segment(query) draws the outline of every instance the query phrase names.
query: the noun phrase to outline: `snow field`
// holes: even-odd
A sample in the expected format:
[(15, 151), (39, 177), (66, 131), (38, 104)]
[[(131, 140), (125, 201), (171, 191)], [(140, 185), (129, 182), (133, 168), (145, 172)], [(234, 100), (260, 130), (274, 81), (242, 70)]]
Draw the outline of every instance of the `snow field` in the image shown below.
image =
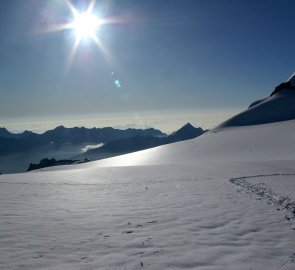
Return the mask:
[[(0, 189), (1, 206), (0, 235), (0, 269), (251, 269), (280, 269), (294, 269), (292, 258), (295, 247), (294, 242), (295, 236), (289, 221), (283, 218), (281, 213), (263, 201), (258, 201), (243, 193), (241, 188), (229, 182), (229, 177), (222, 176), (227, 172), (214, 165), (215, 170), (208, 173), (208, 167), (175, 165), (169, 166), (125, 167), (111, 168), (95, 168), (88, 170), (45, 172), (1, 176)], [(250, 168), (237, 165), (232, 175), (243, 174)]]

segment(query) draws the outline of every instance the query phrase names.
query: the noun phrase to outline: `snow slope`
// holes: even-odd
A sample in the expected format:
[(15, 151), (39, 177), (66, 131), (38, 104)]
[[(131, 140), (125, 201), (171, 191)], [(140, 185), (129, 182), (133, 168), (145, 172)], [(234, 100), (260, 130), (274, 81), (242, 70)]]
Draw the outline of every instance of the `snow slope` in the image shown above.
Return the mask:
[(222, 124), (218, 128), (226, 127), (231, 126), (240, 126), (255, 125), (275, 122), (282, 121), (291, 120), (295, 118), (295, 108), (294, 104), (295, 100), (295, 90), (291, 91), (286, 89), (270, 97), (262, 99), (253, 104), (251, 104), (249, 109), (233, 117)]
[[(295, 160), (295, 120), (281, 122), (262, 125), (256, 125), (249, 127), (244, 126), (240, 127), (230, 127), (222, 129), (217, 129), (207, 133), (195, 139), (172, 144), (168, 146), (162, 146), (147, 150), (135, 153), (81, 165), (81, 168), (90, 168), (93, 166), (100, 167), (111, 166), (133, 166), (170, 164), (180, 164), (191, 165), (213, 163), (227, 163), (235, 161), (246, 162), (256, 162), (272, 160)], [(53, 168), (45, 170), (55, 170), (58, 168)], [(67, 169), (63, 167), (59, 169)]]
[[(205, 269), (285, 269), (295, 269), (294, 197), (295, 183), (295, 120), (247, 126), (255, 118), (252, 109), (232, 120), (227, 121), (214, 130), (194, 139), (109, 159), (72, 166), (62, 166), (29, 173), (0, 176), (0, 269)], [(253, 107), (258, 117), (280, 101), (285, 104), (284, 96), (269, 99)]]

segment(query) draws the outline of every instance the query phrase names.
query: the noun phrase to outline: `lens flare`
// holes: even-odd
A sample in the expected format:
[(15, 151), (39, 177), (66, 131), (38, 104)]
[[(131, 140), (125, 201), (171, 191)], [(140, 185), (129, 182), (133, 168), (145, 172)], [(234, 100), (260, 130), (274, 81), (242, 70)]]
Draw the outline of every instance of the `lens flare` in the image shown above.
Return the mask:
[(115, 80), (114, 83), (117, 88), (121, 88), (121, 84), (119, 80)]

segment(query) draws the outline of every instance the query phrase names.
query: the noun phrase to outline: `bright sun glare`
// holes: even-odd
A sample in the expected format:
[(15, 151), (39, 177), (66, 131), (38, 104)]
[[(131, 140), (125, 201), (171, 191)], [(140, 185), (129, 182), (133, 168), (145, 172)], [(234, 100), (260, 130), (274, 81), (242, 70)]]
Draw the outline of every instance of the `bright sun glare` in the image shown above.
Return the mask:
[(109, 52), (104, 46), (99, 36), (98, 35), (99, 29), (103, 24), (107, 24), (112, 23), (110, 19), (103, 18), (103, 19), (94, 12), (94, 8), (96, 4), (96, 0), (89, 0), (89, 4), (85, 11), (80, 11), (74, 7), (70, 0), (64, 0), (66, 4), (72, 13), (72, 17), (70, 22), (63, 24), (56, 25), (52, 25), (47, 31), (61, 31), (66, 29), (70, 29), (74, 32), (76, 37), (71, 50), (68, 58), (65, 65), (66, 71), (70, 69), (73, 59), (80, 44), (82, 40), (87, 41), (91, 41), (101, 50), (103, 54), (109, 61), (113, 61), (112, 56)]
[(72, 27), (74, 30), (76, 34), (78, 39), (85, 39), (90, 38), (94, 39), (96, 35), (97, 28), (102, 24), (102, 20), (98, 18), (94, 15), (89, 13), (77, 13), (74, 20), (72, 23)]

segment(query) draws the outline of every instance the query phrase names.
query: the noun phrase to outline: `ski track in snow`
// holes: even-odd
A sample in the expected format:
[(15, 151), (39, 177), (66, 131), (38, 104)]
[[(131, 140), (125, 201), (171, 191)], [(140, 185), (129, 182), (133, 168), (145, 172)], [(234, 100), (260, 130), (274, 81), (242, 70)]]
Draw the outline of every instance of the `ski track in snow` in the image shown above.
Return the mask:
[[(295, 174), (277, 174), (263, 174), (251, 176), (246, 176), (234, 178), (230, 179), (229, 181), (234, 184), (247, 190), (247, 192), (257, 200), (263, 200), (267, 201), (267, 204), (276, 206), (276, 210), (282, 211), (284, 218), (289, 221), (293, 230), (295, 230), (295, 200), (285, 195), (280, 194), (276, 192), (268, 185), (263, 180), (271, 178), (286, 177), (292, 176), (294, 180)], [(295, 261), (295, 251), (289, 257), (278, 269), (282, 269), (288, 264), (294, 265)], [(284, 186), (281, 179), (274, 179), (276, 184), (279, 183), (281, 190)], [(294, 187), (294, 182), (293, 180), (291, 192), (293, 193)], [(273, 181), (269, 181), (270, 185), (275, 183)], [(286, 192), (286, 187), (281, 191)], [(250, 181), (254, 179), (256, 180), (254, 183)], [(240, 192), (240, 190), (237, 191)]]
[[(270, 174), (268, 175), (263, 175), (247, 176), (235, 178), (230, 179), (230, 182), (235, 184), (246, 189), (251, 193), (254, 194), (256, 199), (266, 199), (269, 204), (273, 204), (279, 206), (283, 209), (287, 210), (291, 215), (284, 215), (287, 220), (295, 219), (295, 201), (289, 197), (285, 195), (280, 194), (272, 190), (272, 188), (267, 185), (263, 182), (256, 183), (252, 183), (248, 180), (260, 178), (265, 178), (281, 176), (295, 176), (295, 174)], [(277, 210), (281, 210), (279, 207)]]

